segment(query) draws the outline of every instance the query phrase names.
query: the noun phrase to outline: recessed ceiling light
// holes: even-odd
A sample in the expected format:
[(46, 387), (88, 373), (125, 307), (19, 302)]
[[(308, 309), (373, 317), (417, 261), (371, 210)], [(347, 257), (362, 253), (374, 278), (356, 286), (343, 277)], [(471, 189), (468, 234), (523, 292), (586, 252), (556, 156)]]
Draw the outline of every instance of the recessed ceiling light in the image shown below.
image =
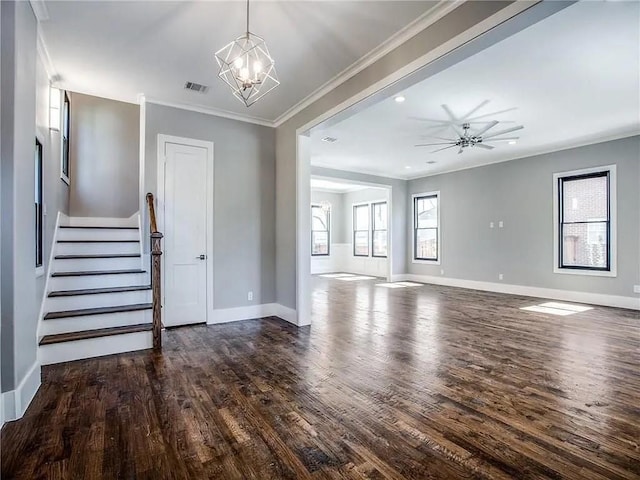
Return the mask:
[(509, 143), (507, 144), (511, 145), (515, 145), (517, 142), (516, 140), (512, 140), (507, 142)]
[(431, 161), (427, 161), (426, 163), (431, 165), (437, 163), (436, 161), (430, 160)]
[(395, 101), (398, 103), (401, 103), (405, 101), (406, 100), (404, 96), (400, 95), (395, 97)]
[(410, 169), (413, 167), (409, 166), (405, 166), (405, 169)]

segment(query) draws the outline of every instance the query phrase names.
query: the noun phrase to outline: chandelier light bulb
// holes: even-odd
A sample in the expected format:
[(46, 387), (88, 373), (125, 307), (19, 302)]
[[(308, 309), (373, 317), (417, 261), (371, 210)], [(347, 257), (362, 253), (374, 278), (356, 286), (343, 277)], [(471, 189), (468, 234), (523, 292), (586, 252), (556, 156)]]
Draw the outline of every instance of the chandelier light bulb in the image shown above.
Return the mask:
[(256, 75), (262, 72), (262, 63), (258, 61), (257, 60), (254, 64), (254, 72)]
[(240, 57), (238, 57), (234, 62), (234, 66), (238, 69), (242, 68), (243, 64), (243, 59)]

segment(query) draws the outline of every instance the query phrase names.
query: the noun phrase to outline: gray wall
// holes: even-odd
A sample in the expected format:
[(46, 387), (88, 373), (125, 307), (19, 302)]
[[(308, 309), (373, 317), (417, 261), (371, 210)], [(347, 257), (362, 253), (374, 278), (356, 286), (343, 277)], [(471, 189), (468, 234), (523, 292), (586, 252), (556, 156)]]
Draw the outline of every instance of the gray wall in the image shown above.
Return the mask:
[(344, 195), (340, 193), (328, 192), (315, 190), (311, 189), (311, 200), (312, 204), (326, 201), (331, 204), (331, 218), (330, 243), (346, 243), (350, 240), (345, 226), (344, 218), (345, 214)]
[[(391, 222), (391, 245), (392, 273), (394, 275), (406, 273), (407, 267), (406, 263), (407, 255), (406, 247), (407, 197), (407, 181), (389, 178), (312, 166), (311, 171), (314, 176), (342, 179), (349, 181), (373, 184), (387, 185), (391, 187), (391, 208), (390, 212)], [(344, 201), (345, 209), (350, 209), (353, 201), (365, 201), (383, 198), (386, 192), (374, 189), (367, 189), (357, 192), (353, 192), (345, 195)], [(351, 243), (351, 218), (349, 217), (345, 226), (347, 233), (347, 243)]]
[(70, 156), (70, 172), (71, 184), (69, 212), (71, 216), (90, 217), (129, 217), (139, 210), (138, 190), (139, 152), (139, 127), (140, 121), (138, 105), (74, 93), (70, 95), (71, 109)]
[[(275, 129), (169, 107), (146, 104), (145, 190), (157, 194), (157, 134), (165, 134), (214, 142), (214, 301), (216, 309), (275, 302)], [(254, 291), (254, 301), (247, 301), (247, 291)]]
[[(440, 266), (411, 263), (411, 222), (408, 226), (407, 245), (409, 273), (440, 276), (440, 269), (444, 269), (446, 277), (483, 281), (498, 282), (498, 273), (504, 273), (503, 283), (626, 296), (633, 296), (633, 285), (640, 283), (640, 165), (640, 136), (629, 138), (455, 172), (409, 181), (407, 208), (411, 209), (411, 194), (439, 190), (441, 194), (441, 210), (442, 246)], [(553, 274), (553, 173), (610, 164), (617, 164), (617, 274), (615, 278), (559, 274)], [(499, 220), (504, 222), (504, 229), (497, 228)], [(495, 222), (495, 229), (488, 228), (491, 221)]]
[[(46, 213), (44, 221), (43, 243), (44, 247), (43, 262), (46, 274), (50, 254), (57, 216), (59, 211), (65, 214), (69, 213), (69, 187), (60, 177), (60, 158), (61, 154), (60, 131), (49, 130), (49, 78), (42, 60), (38, 54), (36, 65), (36, 134), (43, 146), (43, 179), (44, 205)], [(39, 306), (43, 298), (46, 276), (36, 278), (36, 304)]]
[(36, 300), (34, 214), (34, 162), (36, 93), (36, 19), (28, 2), (0, 2), (2, 46), (0, 55), (2, 83), (1, 101), (2, 157), (1, 163), (2, 201), (2, 249), (1, 253), (2, 287), (1, 311), (2, 375), (2, 391), (13, 390), (20, 382), (36, 360), (36, 337), (38, 306)]
[[(466, 2), (419, 33), (334, 89), (278, 127), (276, 134), (276, 223), (277, 240), (276, 257), (277, 302), (285, 306), (296, 309), (296, 236), (297, 232), (296, 201), (296, 168), (297, 130), (379, 82), (412, 62), (417, 60), (496, 13), (510, 6), (511, 1)], [(399, 263), (394, 261), (394, 274), (400, 267), (405, 268), (405, 261)], [(404, 253), (406, 241), (400, 246), (394, 241), (393, 249), (401, 248)], [(394, 219), (397, 206), (394, 193)]]

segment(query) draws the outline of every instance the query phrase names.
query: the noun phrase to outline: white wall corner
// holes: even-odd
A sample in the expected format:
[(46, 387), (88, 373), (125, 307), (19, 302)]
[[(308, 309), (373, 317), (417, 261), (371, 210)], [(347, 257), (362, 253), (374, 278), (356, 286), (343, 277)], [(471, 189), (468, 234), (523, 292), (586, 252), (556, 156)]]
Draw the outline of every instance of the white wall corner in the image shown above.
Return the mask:
[(640, 310), (640, 298), (603, 294), (536, 287), (469, 280), (424, 275), (408, 274), (406, 280), (424, 283), (463, 288), (530, 297), (558, 300), (634, 310)]
[(41, 384), (41, 365), (37, 360), (32, 366), (15, 390), (2, 393), (2, 404), (3, 408), (2, 415), (2, 423), (19, 419), (23, 416), (38, 390)]
[[(298, 326), (303, 326), (298, 324), (297, 314), (296, 310), (290, 308), (280, 304), (274, 304), (276, 308), (274, 315), (281, 319)], [(307, 326), (310, 322), (306, 324)]]

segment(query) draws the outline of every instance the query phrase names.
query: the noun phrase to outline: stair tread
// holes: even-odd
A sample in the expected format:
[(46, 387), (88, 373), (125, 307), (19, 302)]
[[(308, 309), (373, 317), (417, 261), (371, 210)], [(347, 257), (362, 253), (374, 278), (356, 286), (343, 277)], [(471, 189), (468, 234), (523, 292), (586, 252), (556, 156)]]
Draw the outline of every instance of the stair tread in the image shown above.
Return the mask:
[(138, 227), (130, 226), (101, 226), (76, 225), (72, 226), (60, 226), (60, 228), (77, 229), (108, 229), (129, 230), (138, 230)]
[(57, 240), (57, 243), (139, 243), (139, 239), (133, 240), (128, 240), (118, 239), (114, 240), (110, 239), (103, 239), (99, 240)]
[(126, 269), (124, 270), (114, 270), (92, 271), (85, 271), (63, 272), (55, 272), (50, 276), (55, 277), (84, 276), (101, 275), (123, 274), (146, 273), (143, 269)]
[(57, 255), (53, 258), (60, 260), (75, 259), (90, 259), (113, 258), (131, 258), (140, 257), (140, 253), (123, 253), (119, 254), (75, 254), (61, 255)]
[(150, 285), (139, 285), (135, 286), (111, 287), (85, 289), (69, 290), (53, 291), (48, 294), (48, 297), (62, 297), (82, 295), (113, 293), (137, 291), (148, 290), (152, 289)]
[(126, 326), (113, 327), (98, 329), (73, 332), (49, 335), (45, 335), (39, 342), (40, 345), (46, 345), (72, 341), (90, 339), (116, 335), (143, 332), (152, 330), (152, 324), (149, 323)]
[(65, 311), (49, 312), (44, 316), (44, 320), (50, 320), (62, 318), (82, 316), (116, 313), (146, 310), (153, 308), (151, 303), (144, 303), (142, 304), (137, 304), (117, 306), (89, 308)]

